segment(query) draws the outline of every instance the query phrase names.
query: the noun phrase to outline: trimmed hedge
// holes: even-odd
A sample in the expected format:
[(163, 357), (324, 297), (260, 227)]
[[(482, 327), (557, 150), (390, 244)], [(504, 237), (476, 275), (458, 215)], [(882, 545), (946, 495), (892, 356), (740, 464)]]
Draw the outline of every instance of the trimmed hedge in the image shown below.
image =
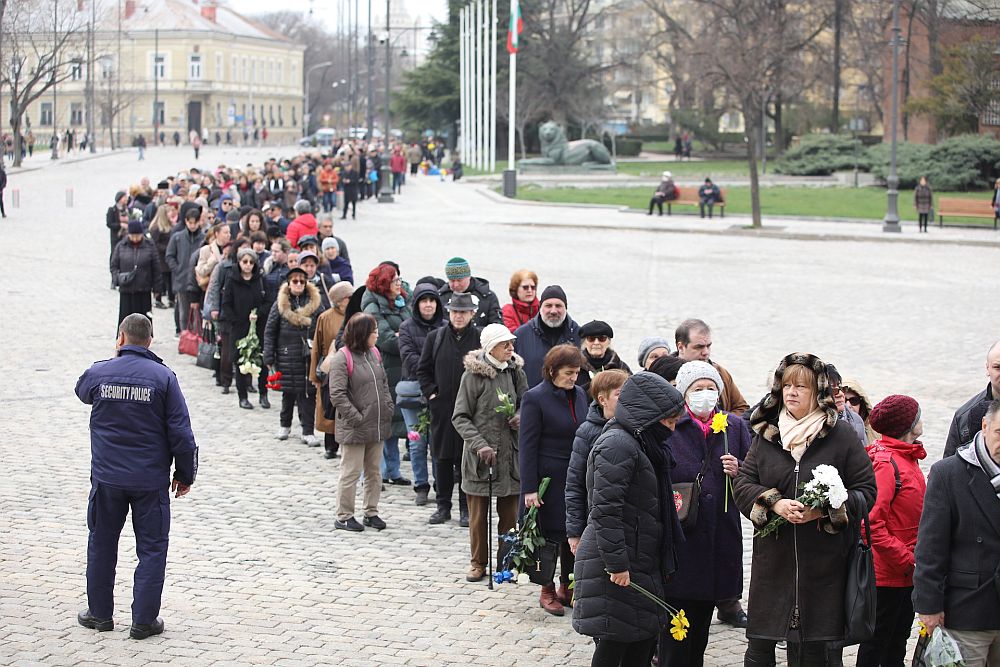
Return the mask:
[[(968, 134), (950, 138), (935, 145), (925, 145), (902, 143), (897, 144), (897, 170), (901, 188), (914, 188), (922, 174), (926, 176), (933, 189), (943, 191), (965, 191), (989, 188), (1000, 175), (1000, 141), (990, 137)], [(871, 148), (868, 152), (872, 172), (883, 181), (888, 177), (890, 148), (888, 143)]]
[(868, 171), (870, 159), (860, 140), (855, 139), (848, 135), (821, 135), (808, 135), (802, 138), (799, 145), (789, 150), (785, 154), (775, 165), (775, 172), (789, 175), (806, 176), (829, 175), (836, 171), (853, 170), (856, 163), (861, 170)]
[[(616, 137), (614, 146), (618, 157), (634, 157), (639, 155), (641, 151), (643, 142), (640, 140), (632, 138)], [(612, 150), (612, 143), (610, 139), (605, 137), (603, 142), (610, 153)]]

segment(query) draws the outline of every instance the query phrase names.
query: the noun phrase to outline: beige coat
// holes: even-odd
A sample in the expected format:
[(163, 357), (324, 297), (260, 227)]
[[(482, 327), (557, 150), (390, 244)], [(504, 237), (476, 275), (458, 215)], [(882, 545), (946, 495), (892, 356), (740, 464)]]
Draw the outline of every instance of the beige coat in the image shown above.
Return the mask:
[[(309, 380), (317, 385), (317, 390), (322, 391), (322, 387), (319, 383), (316, 374), (317, 365), (320, 357), (325, 357), (322, 370), (328, 373), (332, 360), (329, 353), (335, 350), (334, 344), (344, 319), (344, 314), (333, 307), (323, 312), (317, 320), (309, 369)], [(323, 401), (316, 400), (315, 427), (318, 431), (329, 434), (335, 434), (335, 421), (326, 419), (323, 408)]]

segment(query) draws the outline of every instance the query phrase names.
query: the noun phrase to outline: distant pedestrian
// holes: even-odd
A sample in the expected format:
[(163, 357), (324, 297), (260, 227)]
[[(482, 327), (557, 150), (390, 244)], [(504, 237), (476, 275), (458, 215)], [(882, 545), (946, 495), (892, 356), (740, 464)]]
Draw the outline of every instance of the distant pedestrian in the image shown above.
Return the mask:
[(144, 155), (147, 144), (143, 134), (141, 134), (137, 137), (136, 144), (138, 151), (138, 160), (140, 161), (144, 160)]
[(118, 242), (113, 251), (110, 266), (113, 280), (119, 291), (119, 323), (129, 314), (138, 313), (152, 317), (152, 291), (158, 288), (160, 280), (160, 268), (157, 250), (153, 242), (146, 237), (140, 220), (132, 220), (128, 222), (126, 236)]
[(918, 214), (918, 218), (919, 232), (928, 232), (928, 222), (933, 210), (933, 193), (928, 183), (926, 176), (921, 176), (918, 184), (914, 192), (914, 204)]
[[(191, 427), (187, 406), (174, 373), (149, 348), (152, 338), (152, 323), (145, 315), (131, 314), (120, 323), (114, 358), (96, 363), (79, 378), (75, 392), (82, 402), (93, 406), (90, 420), (91, 442), (91, 488), (88, 506), (87, 591), (88, 607), (78, 614), (79, 625), (102, 632), (113, 630), (114, 588), (120, 533), (130, 509), (139, 563), (134, 574), (131, 637), (140, 640), (164, 632), (164, 623), (159, 614), (165, 574), (170, 518), (170, 491), (178, 498), (187, 494), (195, 481), (198, 464), (198, 449)], [(172, 482), (170, 475), (171, 461), (174, 465)]]
[(202, 145), (202, 137), (192, 130), (191, 142), (194, 152), (195, 160), (199, 159), (199, 155), (200, 149)]
[(674, 141), (674, 152), (675, 160), (680, 162), (683, 155), (683, 143), (680, 135), (676, 135)]
[(177, 131), (175, 131), (172, 136), (175, 146), (175, 147), (179, 147), (181, 139), (180, 133)]

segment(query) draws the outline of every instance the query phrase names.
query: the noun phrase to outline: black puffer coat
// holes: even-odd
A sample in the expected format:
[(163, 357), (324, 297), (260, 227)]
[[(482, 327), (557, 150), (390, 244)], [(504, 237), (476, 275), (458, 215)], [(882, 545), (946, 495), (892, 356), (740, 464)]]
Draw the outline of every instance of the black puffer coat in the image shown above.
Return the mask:
[(669, 454), (661, 440), (669, 431), (658, 420), (679, 412), (684, 404), (681, 395), (661, 377), (648, 373), (641, 373), (629, 379), (623, 387), (615, 415), (595, 444), (587, 468), (587, 485), (590, 496), (590, 521), (584, 531), (576, 553), (573, 619), (573, 627), (578, 633), (601, 639), (632, 642), (657, 636), (667, 619), (660, 608), (635, 590), (612, 583), (607, 572), (628, 572), (633, 582), (662, 598), (664, 577), (673, 570), (673, 540), (683, 538), (674, 507), (669, 478)]
[(114, 248), (111, 260), (110, 268), (114, 283), (118, 284), (120, 274), (133, 271), (137, 272), (135, 279), (126, 287), (119, 287), (120, 292), (131, 293), (149, 292), (159, 287), (160, 279), (160, 273), (158, 253), (152, 241), (144, 237), (139, 245), (132, 244), (126, 235)]
[(566, 479), (565, 499), (566, 515), (566, 533), (568, 537), (580, 538), (588, 521), (589, 507), (587, 495), (586, 480), (587, 463), (591, 449), (609, 420), (603, 414), (600, 404), (595, 400), (590, 404), (586, 420), (577, 428)]
[(279, 290), (278, 297), (267, 318), (263, 340), (263, 361), (266, 366), (273, 366), (283, 374), (280, 380), (283, 393), (305, 393), (309, 387), (308, 374), (310, 357), (306, 342), (313, 339), (316, 321), (323, 309), (318, 289), (307, 282), (304, 293), (297, 297), (291, 295), (289, 286), (286, 282)]
[[(442, 304), (435, 285), (428, 283), (418, 283), (414, 289), (411, 307), (412, 311), (412, 316), (402, 323), (399, 329), (399, 339), (398, 343), (400, 356), (402, 360), (402, 378), (411, 380), (417, 378), (417, 369), (425, 340), (431, 331), (445, 325), (446, 321)], [(433, 317), (428, 321), (421, 316), (419, 310), (419, 301), (425, 297), (433, 297), (437, 302), (437, 308)]]

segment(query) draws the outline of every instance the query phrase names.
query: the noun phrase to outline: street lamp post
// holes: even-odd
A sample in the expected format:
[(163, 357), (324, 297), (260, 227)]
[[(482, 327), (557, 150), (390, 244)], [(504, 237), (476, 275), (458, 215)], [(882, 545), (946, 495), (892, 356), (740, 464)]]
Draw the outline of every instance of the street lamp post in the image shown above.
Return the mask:
[(303, 137), (308, 135), (309, 124), (311, 121), (311, 113), (309, 110), (309, 100), (310, 74), (315, 70), (333, 65), (333, 61), (325, 61), (311, 66), (307, 69), (305, 75), (304, 98), (304, 104), (303, 108), (304, 112), (303, 123)]
[(887, 181), (887, 212), (884, 219), (883, 232), (901, 233), (900, 220), (898, 210), (898, 188), (899, 180), (897, 170), (897, 137), (898, 103), (899, 49), (901, 43), (901, 33), (899, 19), (899, 0), (894, 0), (892, 16), (893, 23), (891, 44), (892, 48), (891, 110), (891, 144), (889, 173)]
[(390, 99), (391, 49), (390, 0), (386, 0), (386, 7), (385, 72), (386, 76), (385, 87), (385, 100), (383, 138), (383, 153), (381, 163), (380, 181), (381, 185), (378, 199), (378, 203), (393, 203), (394, 199), (392, 190), (390, 162), (391, 158), (390, 143), (391, 136), (390, 129), (390, 111), (389, 107)]

